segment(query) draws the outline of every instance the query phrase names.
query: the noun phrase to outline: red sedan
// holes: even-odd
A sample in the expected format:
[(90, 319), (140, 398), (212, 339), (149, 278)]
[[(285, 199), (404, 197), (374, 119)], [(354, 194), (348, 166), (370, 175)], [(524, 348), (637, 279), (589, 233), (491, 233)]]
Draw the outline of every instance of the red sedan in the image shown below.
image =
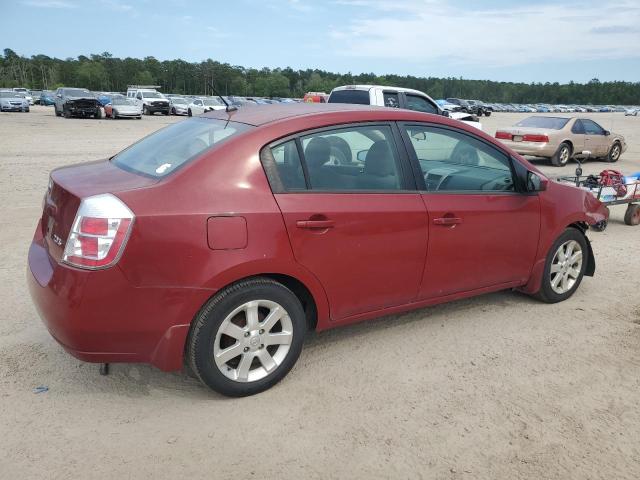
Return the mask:
[(324, 329), (489, 292), (515, 288), (551, 303), (565, 300), (576, 291), (584, 275), (594, 275), (595, 263), (586, 232), (590, 225), (604, 226), (608, 211), (589, 192), (550, 181), (523, 158), (479, 130), (444, 117), (403, 110), (335, 104), (279, 104), (228, 112), (220, 110), (174, 124), (149, 136), (110, 159), (53, 170), (40, 219), (29, 252), (29, 289), (42, 319), (53, 336), (71, 355), (89, 362), (148, 362), (165, 371), (178, 370), (186, 363), (207, 386), (229, 396), (250, 395), (269, 388), (285, 376), (299, 356), (307, 329)]

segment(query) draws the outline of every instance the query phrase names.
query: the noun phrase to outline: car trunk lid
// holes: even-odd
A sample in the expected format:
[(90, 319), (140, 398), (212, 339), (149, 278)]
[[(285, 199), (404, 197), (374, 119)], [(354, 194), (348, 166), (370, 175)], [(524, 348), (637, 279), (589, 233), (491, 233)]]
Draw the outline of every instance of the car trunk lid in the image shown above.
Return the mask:
[(44, 198), (41, 225), (45, 245), (54, 261), (61, 261), (65, 245), (81, 201), (83, 198), (104, 193), (116, 193), (151, 186), (160, 180), (127, 172), (117, 167), (107, 160), (101, 160), (57, 169), (52, 172), (48, 190)]

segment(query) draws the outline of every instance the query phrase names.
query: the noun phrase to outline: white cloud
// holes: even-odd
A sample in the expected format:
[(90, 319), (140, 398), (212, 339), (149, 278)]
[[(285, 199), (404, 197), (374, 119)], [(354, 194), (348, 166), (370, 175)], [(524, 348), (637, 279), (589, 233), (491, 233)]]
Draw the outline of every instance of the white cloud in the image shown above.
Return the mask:
[[(595, 3), (575, 5), (565, 3), (518, 5), (505, 8), (483, 9), (474, 2), (472, 7), (456, 7), (446, 0), (407, 0), (403, 2), (386, 0), (335, 0), (336, 5), (356, 7), (362, 10), (361, 16), (352, 19), (345, 25), (329, 27), (329, 38), (333, 40), (334, 51), (347, 56), (398, 60), (417, 64), (444, 61), (450, 64), (496, 66), (506, 66), (562, 60), (590, 60), (602, 58), (633, 58), (639, 56), (640, 33), (637, 27), (640, 23), (640, 10), (636, 1), (618, 1), (607, 4)], [(613, 28), (619, 28), (619, 33), (606, 35)]]

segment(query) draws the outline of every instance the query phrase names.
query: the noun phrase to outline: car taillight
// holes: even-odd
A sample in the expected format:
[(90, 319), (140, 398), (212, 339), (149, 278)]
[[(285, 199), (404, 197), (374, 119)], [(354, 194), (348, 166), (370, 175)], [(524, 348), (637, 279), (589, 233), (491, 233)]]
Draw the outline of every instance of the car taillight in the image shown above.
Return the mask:
[(548, 143), (549, 139), (547, 135), (533, 134), (526, 134), (524, 135), (523, 136), (523, 141), (527, 142), (531, 142)]
[(513, 135), (511, 133), (502, 131), (497, 131), (495, 135), (495, 138), (499, 139), (512, 140)]
[(62, 262), (81, 268), (96, 269), (109, 267), (116, 263), (123, 251), (135, 217), (133, 213), (121, 200), (110, 194), (95, 195), (82, 200), (66, 243)]

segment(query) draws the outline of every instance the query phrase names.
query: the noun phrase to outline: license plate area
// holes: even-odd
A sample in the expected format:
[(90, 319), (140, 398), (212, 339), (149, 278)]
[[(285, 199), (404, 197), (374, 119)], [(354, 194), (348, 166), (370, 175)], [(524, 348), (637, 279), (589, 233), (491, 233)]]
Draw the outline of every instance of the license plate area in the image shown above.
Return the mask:
[(521, 142), (523, 140), (523, 136), (519, 135), (514, 135), (513, 137), (513, 141), (516, 142)]

